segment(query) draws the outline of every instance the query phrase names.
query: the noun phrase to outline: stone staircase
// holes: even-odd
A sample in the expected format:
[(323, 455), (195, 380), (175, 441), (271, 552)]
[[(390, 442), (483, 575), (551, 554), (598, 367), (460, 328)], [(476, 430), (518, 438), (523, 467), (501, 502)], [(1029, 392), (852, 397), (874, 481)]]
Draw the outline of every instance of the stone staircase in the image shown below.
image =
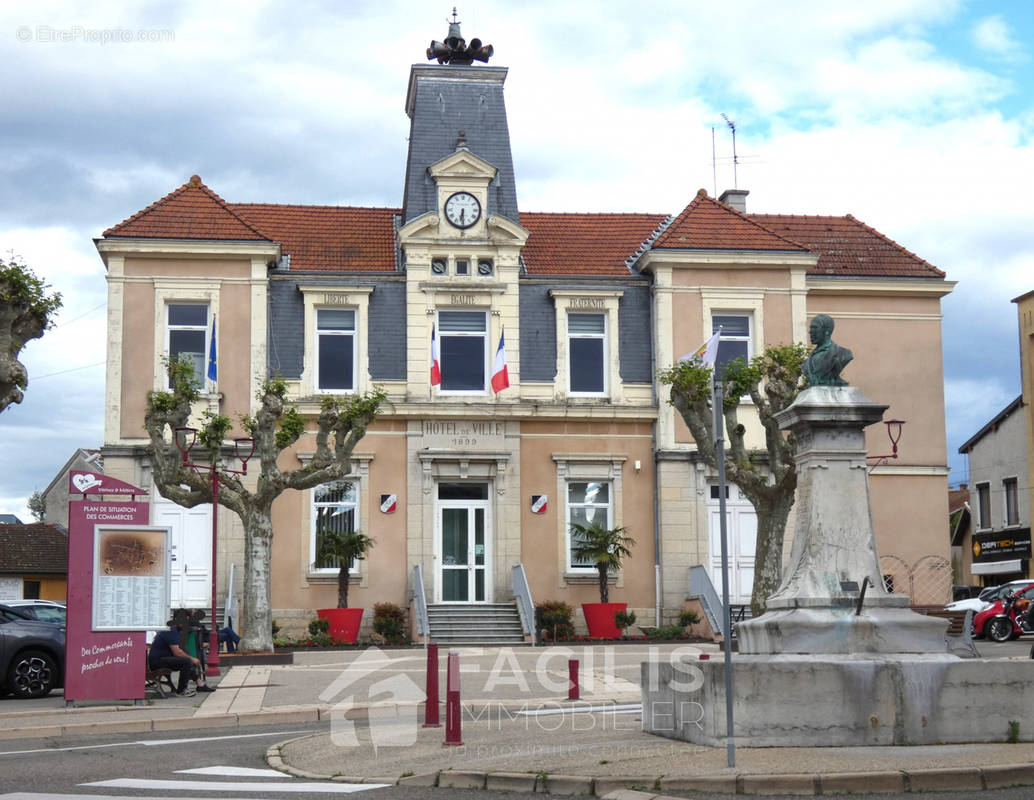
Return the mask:
[(506, 603), (461, 605), (451, 604), (428, 604), (428, 613), (431, 641), (442, 644), (465, 645), (478, 645), (521, 644), (525, 641), (516, 602)]

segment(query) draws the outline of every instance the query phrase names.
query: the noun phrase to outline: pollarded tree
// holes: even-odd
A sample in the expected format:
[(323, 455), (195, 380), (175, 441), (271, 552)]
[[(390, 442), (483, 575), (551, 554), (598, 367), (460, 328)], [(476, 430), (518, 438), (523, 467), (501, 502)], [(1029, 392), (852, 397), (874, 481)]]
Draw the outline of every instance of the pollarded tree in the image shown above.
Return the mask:
[[(265, 381), (259, 392), (260, 407), (254, 417), (241, 416), (241, 426), (254, 440), (258, 472), (256, 489), (250, 492), (237, 476), (219, 472), (219, 504), (235, 512), (242, 521), (245, 533), (244, 608), (241, 623), (241, 650), (248, 653), (273, 650), (270, 588), (273, 502), (287, 489), (303, 490), (346, 477), (351, 470), (351, 453), (378, 413), (385, 396), (380, 390), (360, 395), (324, 396), (316, 424), (316, 449), (307, 465), (293, 471), (282, 471), (276, 463), (280, 454), (295, 443), (305, 431), (306, 421), (295, 407), (285, 402), (287, 383), (279, 377)], [(183, 465), (180, 450), (167, 440), (167, 428), (174, 438), (176, 429), (187, 425), (193, 403), (199, 399), (199, 389), (190, 364), (182, 361), (169, 365), (171, 392), (150, 392), (144, 424), (150, 439), (149, 449), (155, 485), (164, 497), (186, 508), (212, 502), (211, 473), (197, 474)], [(216, 463), (226, 434), (233, 425), (228, 417), (205, 412), (197, 441), (207, 450), (209, 463)]]
[(29, 268), (13, 257), (5, 262), (0, 259), (0, 413), (12, 403), (21, 403), (28, 381), (28, 372), (18, 358), (21, 350), (29, 340), (40, 338), (53, 323), (53, 314), (62, 306), (61, 293), (47, 294), (48, 285)]
[[(723, 413), (727, 435), (726, 475), (728, 482), (737, 485), (754, 507), (757, 517), (757, 536), (751, 606), (753, 615), (764, 613), (768, 597), (774, 593), (780, 584), (783, 544), (788, 516), (793, 504), (797, 482), (792, 435), (780, 430), (774, 415), (791, 404), (803, 386), (801, 367), (808, 353), (804, 345), (787, 345), (770, 348), (748, 363), (738, 358), (727, 365), (724, 377)], [(660, 373), (660, 380), (671, 387), (671, 402), (688, 426), (701, 456), (706, 463), (717, 469), (717, 453), (713, 438), (712, 369), (698, 361), (686, 360)], [(746, 446), (747, 429), (739, 420), (740, 399), (749, 395), (763, 428), (765, 445), (764, 450), (751, 450)]]

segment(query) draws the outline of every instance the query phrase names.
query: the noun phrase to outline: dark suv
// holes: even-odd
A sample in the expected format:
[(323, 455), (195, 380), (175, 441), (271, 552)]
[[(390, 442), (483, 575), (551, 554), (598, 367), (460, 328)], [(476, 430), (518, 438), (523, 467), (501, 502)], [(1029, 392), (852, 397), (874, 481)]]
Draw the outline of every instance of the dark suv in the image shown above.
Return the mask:
[(60, 625), (31, 619), (16, 609), (0, 604), (0, 695), (11, 693), (22, 698), (42, 697), (63, 685), (65, 646), (65, 633)]

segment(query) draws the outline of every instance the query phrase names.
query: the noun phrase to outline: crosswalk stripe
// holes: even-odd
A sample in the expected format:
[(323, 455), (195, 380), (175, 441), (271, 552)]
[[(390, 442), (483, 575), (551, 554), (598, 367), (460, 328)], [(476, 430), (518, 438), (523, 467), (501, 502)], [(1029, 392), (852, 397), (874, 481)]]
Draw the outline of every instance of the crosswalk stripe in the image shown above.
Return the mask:
[(176, 774), (214, 775), (232, 777), (254, 777), (287, 778), (291, 777), (284, 773), (271, 769), (266, 769), (230, 766), (212, 766), (200, 768), (177, 770)]
[(385, 784), (353, 784), (333, 782), (264, 782), (247, 783), (224, 781), (201, 781), (122, 778), (80, 784), (81, 786), (175, 792), (179, 793), (197, 790), (212, 792), (231, 791), (238, 793), (257, 792), (302, 793), (350, 793), (388, 786)]

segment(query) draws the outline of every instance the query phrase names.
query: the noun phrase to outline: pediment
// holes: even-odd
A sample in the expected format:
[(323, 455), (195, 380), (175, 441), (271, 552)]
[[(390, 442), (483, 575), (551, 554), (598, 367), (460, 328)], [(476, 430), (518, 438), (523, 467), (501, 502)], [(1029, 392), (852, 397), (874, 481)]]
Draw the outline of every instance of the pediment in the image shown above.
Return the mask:
[(444, 177), (483, 178), (486, 182), (494, 179), (498, 170), (495, 166), (465, 149), (460, 149), (427, 167), (429, 174), (436, 179)]

